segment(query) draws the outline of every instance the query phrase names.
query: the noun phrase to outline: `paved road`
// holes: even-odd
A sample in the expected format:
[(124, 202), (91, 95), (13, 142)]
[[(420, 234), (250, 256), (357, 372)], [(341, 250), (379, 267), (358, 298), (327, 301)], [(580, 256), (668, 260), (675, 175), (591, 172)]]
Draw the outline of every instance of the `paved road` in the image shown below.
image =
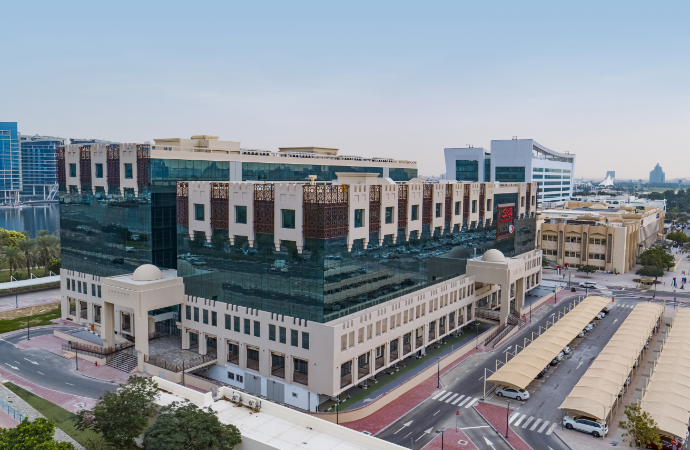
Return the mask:
[(60, 301), (60, 288), (53, 289), (23, 293), (19, 293), (16, 297), (12, 295), (0, 297), (0, 311), (6, 311), (15, 309), (17, 304), (19, 308), (22, 308)]
[[(79, 396), (96, 399), (100, 397), (107, 390), (112, 391), (117, 388), (118, 384), (100, 381), (80, 375), (75, 370), (75, 364), (73, 360), (66, 359), (42, 349), (32, 349), (22, 350), (15, 347), (17, 343), (26, 339), (26, 330), (0, 339), (0, 367), (44, 388)], [(54, 329), (39, 329), (30, 333), (32, 337), (48, 334), (52, 334)]]

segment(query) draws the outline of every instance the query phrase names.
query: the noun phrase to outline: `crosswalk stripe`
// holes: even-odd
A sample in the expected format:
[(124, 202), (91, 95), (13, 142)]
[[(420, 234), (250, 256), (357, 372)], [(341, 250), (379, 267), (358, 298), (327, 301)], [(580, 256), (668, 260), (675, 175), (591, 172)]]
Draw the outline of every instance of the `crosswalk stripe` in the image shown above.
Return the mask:
[(478, 399), (476, 398), (473, 399), (468, 403), (467, 404), (465, 407), (465, 408), (469, 408), (474, 405), (474, 404), (478, 402)]
[(452, 392), (447, 392), (447, 393), (443, 395), (443, 396), (438, 399), (439, 401), (443, 401), (444, 399), (452, 394)]
[(551, 427), (550, 427), (546, 433), (546, 435), (551, 435), (555, 428), (557, 424), (558, 423), (553, 423)]
[(537, 432), (540, 433), (542, 433), (546, 428), (550, 422), (548, 421), (544, 421), (544, 422)]
[(459, 397), (452, 402), (452, 405), (456, 405), (459, 401), (465, 397), (464, 395), (460, 395)]
[(537, 419), (531, 427), (530, 426), (530, 431), (534, 431), (535, 429), (539, 424), (542, 420), (543, 419)]
[(445, 390), (441, 390), (440, 392), (433, 397), (431, 398), (435, 400), (440, 396), (446, 392)]
[(459, 394), (455, 393), (457, 394), (454, 394), (445, 401), (445, 403), (450, 403), (455, 397), (459, 395)]
[(522, 415), (515, 423), (515, 425), (516, 427), (520, 425), (520, 424), (523, 420), (524, 419), (528, 416), (524, 415)]
[(468, 398), (464, 398), (466, 399), (464, 400), (459, 404), (458, 403), (458, 407), (462, 407), (465, 403), (472, 399), (472, 397), (466, 397)]
[(522, 427), (522, 428), (526, 428), (534, 419), (534, 417), (529, 417), (527, 421), (526, 421)]
[(514, 412), (510, 417), (508, 423), (511, 424), (519, 415), (520, 417), (520, 413)]

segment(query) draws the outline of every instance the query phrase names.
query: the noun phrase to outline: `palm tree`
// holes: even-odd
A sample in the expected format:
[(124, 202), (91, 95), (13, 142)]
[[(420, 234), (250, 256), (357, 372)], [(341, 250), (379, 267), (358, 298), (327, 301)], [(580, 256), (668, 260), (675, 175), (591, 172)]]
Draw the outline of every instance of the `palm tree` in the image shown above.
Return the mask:
[(27, 278), (29, 279), (31, 278), (30, 271), (30, 266), (34, 264), (35, 260), (34, 247), (35, 249), (35, 241), (29, 238), (25, 238), (17, 243), (17, 246), (22, 253), (23, 251), (26, 266), (27, 268)]
[(18, 267), (24, 263), (24, 256), (22, 252), (19, 248), (15, 247), (6, 246), (2, 248), (2, 258), (8, 263), (10, 271), (10, 280), (13, 275), (13, 270)]
[(48, 266), (51, 258), (56, 257), (60, 252), (59, 238), (54, 235), (41, 235), (36, 238), (37, 254), (38, 260), (43, 263), (44, 271), (44, 277), (48, 272)]

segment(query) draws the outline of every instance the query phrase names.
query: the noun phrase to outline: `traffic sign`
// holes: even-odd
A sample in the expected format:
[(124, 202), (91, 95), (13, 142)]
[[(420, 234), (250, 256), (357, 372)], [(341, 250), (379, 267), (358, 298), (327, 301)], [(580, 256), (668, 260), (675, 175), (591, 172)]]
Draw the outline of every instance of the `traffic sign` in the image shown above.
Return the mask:
[(677, 442), (674, 438), (672, 441), (672, 445), (677, 445)]
[(459, 411), (460, 410), (456, 411), (456, 415), (459, 415)]

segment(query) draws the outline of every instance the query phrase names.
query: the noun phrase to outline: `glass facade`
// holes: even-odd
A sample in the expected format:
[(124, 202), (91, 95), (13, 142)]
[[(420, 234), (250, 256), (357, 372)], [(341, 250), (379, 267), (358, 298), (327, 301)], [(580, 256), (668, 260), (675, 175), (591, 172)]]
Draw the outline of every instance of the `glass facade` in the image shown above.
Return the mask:
[(495, 169), (495, 181), (500, 182), (525, 182), (525, 167), (513, 166), (497, 166)]
[(1, 200), (17, 199), (18, 191), (22, 191), (21, 158), (21, 153), (17, 126), (17, 122), (0, 122), (0, 190)]
[(56, 151), (59, 146), (63, 145), (64, 141), (56, 138), (42, 138), (20, 137), (22, 173), (22, 179), (23, 189), (20, 196), (22, 200), (42, 200), (48, 197), (51, 189), (57, 185), (57, 168)]
[(475, 182), (479, 181), (478, 166), (479, 164), (477, 160), (456, 160), (456, 181), (471, 181)]
[(485, 158), (484, 163), (484, 180), (482, 180), (486, 182), (490, 182), (492, 181), (491, 172), (491, 159), (489, 158)]
[[(242, 181), (307, 181), (309, 175), (316, 175), (318, 181), (332, 181), (337, 179), (337, 172), (377, 173), (383, 176), (383, 168), (310, 164), (288, 164), (274, 163), (242, 162)], [(413, 178), (417, 178), (417, 169), (389, 168), (389, 177), (395, 181), (408, 181)]]

